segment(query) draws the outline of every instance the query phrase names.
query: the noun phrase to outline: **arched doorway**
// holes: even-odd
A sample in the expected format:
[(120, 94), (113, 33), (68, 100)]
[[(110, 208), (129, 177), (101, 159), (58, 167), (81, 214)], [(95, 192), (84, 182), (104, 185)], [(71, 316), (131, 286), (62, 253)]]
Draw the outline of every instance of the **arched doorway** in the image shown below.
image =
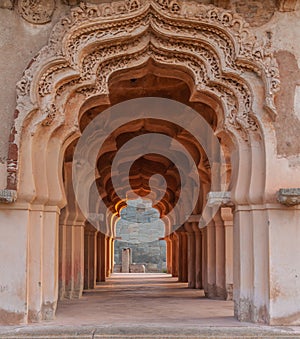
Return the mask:
[[(116, 84), (153, 75), (183, 84), (188, 89), (189, 95), (184, 101), (190, 105), (207, 107), (204, 111), (210, 110), (213, 129), (230, 158), (230, 198), (234, 206), (234, 296), (236, 316), (242, 320), (270, 322), (272, 317), (269, 296), (267, 220), (266, 207), (261, 206), (269, 200), (266, 176), (267, 168), (266, 153), (272, 152), (272, 145), (266, 146), (266, 138), (274, 140), (273, 131), (267, 127), (275, 113), (273, 98), (278, 86), (278, 78), (276, 64), (268, 48), (269, 40), (264, 45), (256, 40), (241, 18), (219, 8), (190, 3), (151, 1), (141, 2), (134, 0), (117, 5), (84, 5), (73, 9), (70, 16), (62, 19), (54, 29), (48, 45), (42, 50), (25, 72), (18, 86), (18, 103), (14, 127), (10, 141), (7, 189), (18, 191), (18, 203), (12, 211), (14, 216), (24, 221), (23, 230), (25, 239), (22, 245), (29, 256), (23, 263), (23, 273), (14, 283), (15, 290), (26, 282), (26, 287), (18, 298), (20, 305), (17, 313), (20, 320), (26, 321), (51, 318), (55, 312), (58, 292), (58, 227), (60, 210), (66, 206), (65, 225), (76, 226), (76, 232), (71, 230), (73, 240), (82, 246), (85, 220), (74, 200), (68, 194), (72, 170), (70, 165), (63, 165), (82, 130), (80, 125), (86, 115), (98, 114), (113, 103), (110, 88)], [(200, 241), (197, 226), (201, 209), (192, 215), (189, 224), (183, 226), (184, 231), (174, 239), (170, 236), (169, 243), (184, 248), (188, 241), (195, 244)], [(203, 236), (209, 239), (217, 239), (215, 235), (223, 236), (215, 224), (233, 221), (228, 210), (216, 214), (213, 227), (209, 228)], [(74, 251), (70, 249), (74, 263), (83, 262), (82, 247), (74, 257)], [(217, 274), (213, 272), (206, 272), (207, 293), (213, 293), (208, 280)], [(185, 278), (187, 273), (178, 262), (178, 274)], [(206, 198), (206, 193), (215, 189), (208, 185), (201, 198), (201, 204)], [(130, 97), (130, 93), (126, 91), (116, 99), (120, 101)], [(106, 219), (105, 228), (110, 229), (114, 210), (110, 219)], [(215, 256), (206, 251), (208, 260), (216, 261)], [(81, 277), (77, 291), (79, 295), (82, 284)], [(203, 173), (210, 171), (203, 163)], [(190, 277), (190, 281), (196, 284), (198, 280)], [(263, 221), (264, 228), (256, 228)], [(37, 292), (36, 286), (39, 281), (41, 285)], [(32, 257), (38, 257), (39, 261), (32, 261)], [(87, 238), (95, 231), (90, 229)], [(144, 96), (147, 92), (133, 95)], [(218, 194), (211, 197), (218, 200)]]

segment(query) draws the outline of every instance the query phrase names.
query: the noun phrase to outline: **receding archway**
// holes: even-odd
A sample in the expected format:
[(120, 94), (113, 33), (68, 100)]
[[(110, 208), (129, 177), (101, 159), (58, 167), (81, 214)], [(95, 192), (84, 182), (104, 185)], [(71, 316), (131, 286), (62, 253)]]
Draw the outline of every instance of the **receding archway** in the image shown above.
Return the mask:
[[(72, 10), (70, 17), (64, 18), (55, 28), (48, 45), (39, 54), (26, 71), (18, 86), (18, 101), (14, 129), (11, 136), (7, 176), (7, 189), (17, 190), (19, 206), (24, 206), (20, 217), (28, 223), (27, 237), (38, 240), (29, 244), (29, 256), (40, 251), (44, 239), (49, 239), (39, 260), (44, 261), (46, 256), (51, 256), (52, 260), (46, 271), (31, 261), (24, 263), (24, 274), (15, 285), (28, 281), (27, 289), (22, 296), (27, 300), (26, 311), (22, 305), (18, 313), (24, 321), (52, 317), (56, 308), (58, 284), (55, 278), (57, 273), (57, 237), (59, 212), (67, 203), (61, 171), (63, 164), (65, 151), (80, 135), (80, 119), (88, 111), (92, 113), (111, 104), (109, 81), (114, 75), (117, 82), (140, 78), (145, 74), (159, 72), (160, 76), (182, 80), (190, 90), (189, 103), (209, 106), (216, 116), (215, 132), (230, 152), (232, 168), (230, 189), (232, 202), (235, 206), (235, 279), (235, 311), (238, 319), (270, 322), (270, 311), (268, 307), (268, 267), (266, 263), (261, 264), (259, 256), (267, 251), (266, 240), (257, 242), (260, 236), (255, 229), (256, 221), (267, 218), (265, 212), (256, 213), (255, 205), (263, 204), (268, 197), (266, 177), (266, 153), (273, 151), (265, 147), (265, 138), (274, 139), (273, 132), (265, 126), (271, 121), (267, 113), (276, 115), (272, 99), (278, 87), (277, 69), (271, 52), (265, 53), (242, 19), (236, 15), (219, 8), (190, 3), (131, 0), (116, 8), (105, 5), (83, 5)], [(80, 245), (85, 220), (76, 207), (72, 222), (77, 222)], [(37, 295), (35, 291), (36, 282), (43, 280), (42, 292)], [(43, 230), (43, 234), (34, 226), (36, 222)], [(123, 73), (124, 67), (132, 71)], [(198, 219), (194, 217), (191, 222), (197, 223)], [(84, 260), (79, 252), (79, 261)], [(249, 262), (254, 269), (249, 270)]]

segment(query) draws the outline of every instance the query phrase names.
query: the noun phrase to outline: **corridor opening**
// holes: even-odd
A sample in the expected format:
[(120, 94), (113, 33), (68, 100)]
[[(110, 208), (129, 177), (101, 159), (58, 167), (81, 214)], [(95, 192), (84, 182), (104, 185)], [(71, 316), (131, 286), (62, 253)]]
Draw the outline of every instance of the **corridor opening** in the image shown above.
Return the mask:
[[(83, 290), (98, 289), (98, 284), (116, 277), (112, 274), (122, 271), (122, 251), (131, 247), (131, 272), (166, 272), (189, 288), (198, 290), (200, 295), (213, 299), (232, 300), (233, 282), (233, 218), (231, 206), (225, 203), (220, 207), (209, 207), (209, 214), (207, 208), (207, 193), (213, 189), (217, 191), (229, 186), (231, 176), (230, 149), (231, 145), (224, 141), (221, 146), (225, 156), (223, 164), (213, 141), (206, 137), (207, 133), (202, 129), (203, 139), (208, 144), (203, 147), (192, 133), (175, 122), (154, 118), (139, 118), (134, 115), (129, 123), (122, 124), (106, 137), (100, 149), (96, 148), (97, 153), (97, 191), (101, 197), (103, 204), (96, 201), (96, 207), (90, 207), (95, 202), (89, 199), (89, 206), (95, 213), (86, 220), (86, 215), (80, 208), (76, 200), (74, 182), (74, 164), (79, 161), (76, 154), (78, 143), (77, 138), (66, 149), (63, 168), (66, 195), (68, 203), (61, 213), (60, 222), (60, 300), (76, 298), (81, 295)], [(191, 90), (185, 81), (170, 76), (152, 60), (141, 67), (129, 71), (121, 71), (110, 78), (109, 87), (111, 109), (118, 105), (126, 112), (123, 104), (134, 105), (135, 98), (146, 97), (154, 108), (158, 99), (162, 105), (164, 99), (184, 108), (187, 115), (187, 109), (193, 109), (196, 115), (202, 116), (211, 131), (215, 131), (218, 123), (217, 115), (212, 107), (202, 102), (190, 102)], [(79, 119), (83, 137), (87, 127), (106, 112), (107, 105), (89, 108)], [(154, 140), (145, 142), (155, 148), (151, 152), (145, 151), (140, 142), (130, 145), (114, 169), (113, 161), (127, 144), (136, 138), (152, 136), (155, 132)], [(158, 263), (151, 263), (149, 259), (137, 263), (136, 250), (146, 251), (145, 241), (149, 252), (149, 257), (158, 256), (153, 251), (159, 251)], [(91, 138), (92, 133), (88, 132), (89, 142), (82, 143), (85, 148), (80, 154), (94, 153), (93, 144), (99, 147), (100, 143)], [(192, 205), (190, 216), (179, 223), (181, 216), (186, 210), (186, 205)], [(209, 158), (205, 151), (205, 147), (213, 152), (213, 170)], [(163, 146), (167, 148), (173, 159), (161, 154)], [(209, 220), (202, 228), (198, 227), (204, 215)], [(171, 140), (164, 139), (159, 144), (155, 145), (160, 136), (168, 136)], [(184, 198), (180, 211), (177, 206), (182, 194)], [(119, 178), (119, 186), (114, 185), (113, 174)], [(147, 232), (142, 232), (141, 224), (147, 227)], [(212, 174), (218, 175), (216, 180), (212, 183)], [(70, 250), (69, 254), (63, 249), (69, 246)], [(70, 227), (74, 230), (68, 235), (67, 231)], [(131, 227), (130, 232), (124, 232), (124, 225), (126, 230)], [(67, 267), (75, 270), (67, 273)], [(122, 179), (129, 174), (129, 180)], [(151, 207), (145, 212), (146, 206)], [(76, 269), (81, 269), (81, 275)], [(193, 168), (191, 161), (196, 164)], [(121, 192), (124, 198), (120, 199)]]
[(152, 200), (139, 199), (129, 200), (126, 201), (127, 206), (120, 211), (120, 218), (117, 220), (115, 228), (114, 255), (114, 263), (113, 272), (130, 273), (161, 273), (166, 272), (166, 243), (163, 239), (165, 234), (164, 229), (164, 224), (160, 219), (160, 214), (158, 210), (152, 207)]

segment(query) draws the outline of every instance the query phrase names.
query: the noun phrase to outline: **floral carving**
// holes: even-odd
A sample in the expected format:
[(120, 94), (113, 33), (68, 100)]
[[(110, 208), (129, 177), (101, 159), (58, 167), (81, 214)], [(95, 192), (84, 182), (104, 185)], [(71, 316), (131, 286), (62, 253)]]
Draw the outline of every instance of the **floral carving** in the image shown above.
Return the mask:
[(52, 15), (54, 11), (55, 7), (55, 0), (19, 0), (18, 3), (18, 9), (22, 17), (27, 21), (34, 24), (43, 24), (51, 21)]
[(55, 104), (51, 104), (50, 106), (46, 108), (45, 113), (44, 112), (45, 117), (42, 122), (41, 121), (42, 126), (50, 126), (54, 120), (57, 114), (57, 109)]
[(48, 69), (47, 72), (44, 73), (40, 79), (39, 84), (38, 91), (40, 96), (43, 97), (48, 94), (51, 93), (53, 81), (54, 74), (66, 68), (69, 66), (68, 63), (63, 63), (54, 66)]
[(30, 70), (26, 70), (22, 79), (18, 82), (16, 88), (17, 86), (17, 92), (19, 96), (24, 96), (29, 95), (31, 82), (32, 80), (32, 76), (29, 71)]
[[(260, 41), (252, 34), (248, 24), (238, 14), (210, 5), (206, 6), (193, 1), (165, 0), (120, 0), (111, 3), (93, 4), (82, 3), (77, 7), (72, 8), (69, 16), (61, 19), (52, 32), (49, 45), (40, 52), (32, 66), (27, 70), (23, 78), (18, 84), (18, 105), (24, 109), (28, 103), (29, 91), (33, 90), (31, 97), (35, 99), (39, 107), (47, 107), (43, 114), (42, 126), (50, 126), (61, 110), (56, 100), (65, 100), (62, 94), (69, 92), (84, 94), (86, 98), (96, 95), (107, 94), (109, 77), (115, 72), (126, 67), (135, 67), (151, 58), (160, 63), (176, 65), (188, 69), (193, 75), (196, 88), (207, 93), (218, 97), (223, 101), (226, 108), (224, 123), (237, 131), (257, 131), (259, 127), (252, 112), (252, 92), (250, 84), (242, 77), (246, 71), (255, 72), (263, 81), (265, 88), (265, 104), (272, 116), (276, 115), (274, 104), (274, 95), (279, 87), (279, 79), (277, 65), (273, 56), (270, 36), (266, 36), (266, 40)], [(30, 2), (32, 8), (42, 1), (20, 1), (18, 6)], [(42, 73), (37, 72), (38, 69), (45, 69)], [(30, 86), (33, 81), (37, 86)], [(48, 61), (49, 67), (44, 66)]]

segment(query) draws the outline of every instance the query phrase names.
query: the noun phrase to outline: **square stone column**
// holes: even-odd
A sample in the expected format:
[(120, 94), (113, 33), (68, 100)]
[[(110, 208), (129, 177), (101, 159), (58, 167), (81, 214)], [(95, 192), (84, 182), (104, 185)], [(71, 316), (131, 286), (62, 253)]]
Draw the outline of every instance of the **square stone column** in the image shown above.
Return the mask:
[(206, 228), (207, 232), (207, 245), (206, 243), (207, 249), (207, 264), (206, 268), (207, 272), (207, 297), (212, 298), (216, 297), (216, 231), (214, 221), (211, 221), (207, 226)]
[[(5, 324), (19, 324), (31, 322), (36, 322), (45, 319), (53, 319), (56, 309), (58, 293), (58, 220), (59, 210), (55, 207), (38, 205), (18, 204), (16, 203), (12, 205), (0, 205), (0, 230), (1, 234), (0, 249), (0, 254), (3, 259), (0, 263), (0, 323)], [(10, 258), (6, 261), (4, 258)]]
[(228, 300), (232, 300), (233, 296), (233, 216), (231, 207), (222, 207), (221, 210), (221, 216), (223, 220), (225, 229), (225, 278), (226, 294), (227, 292), (226, 299)]
[(186, 222), (184, 226), (185, 230), (187, 231), (186, 236), (187, 234), (187, 239), (188, 251), (187, 258), (188, 264), (187, 262), (188, 268), (188, 287), (191, 288), (195, 288), (196, 284), (196, 250), (195, 235), (193, 230), (192, 223), (188, 222)]
[(209, 294), (208, 293), (208, 285), (207, 266), (208, 261), (207, 250), (207, 227), (201, 229), (202, 248), (202, 284), (205, 295)]
[(269, 206), (268, 213), (267, 225), (269, 232), (269, 284), (270, 306), (269, 311), (270, 319), (269, 321), (271, 325), (300, 325), (300, 205), (288, 207), (282, 206)]
[(84, 289), (94, 289), (96, 285), (96, 242), (97, 232), (95, 228), (90, 224), (87, 222), (85, 227), (84, 230)]
[(192, 225), (194, 231), (195, 237), (195, 271), (196, 269), (195, 276), (195, 288), (200, 289), (204, 288), (203, 287), (202, 282), (202, 234), (198, 226), (198, 222), (193, 222)]
[(181, 229), (175, 232), (178, 236), (178, 254), (179, 252), (178, 261), (178, 281), (183, 282), (188, 282), (188, 270), (187, 263), (188, 265), (187, 257), (188, 253), (187, 242), (187, 236), (185, 231)]
[(215, 226), (216, 248), (216, 297), (219, 299), (227, 299), (227, 294), (225, 284), (225, 264), (226, 266), (225, 257), (225, 230), (223, 220), (222, 221), (220, 210), (215, 214), (214, 219)]
[(172, 245), (172, 276), (174, 277), (178, 277), (179, 256), (179, 244), (178, 235), (175, 233), (173, 233), (169, 236), (171, 237)]
[(57, 305), (58, 295), (58, 273), (59, 267), (58, 260), (59, 250), (58, 246), (59, 228), (59, 211), (57, 208), (45, 207), (44, 217), (43, 219), (44, 223), (43, 230), (43, 277), (42, 281), (43, 287), (43, 292), (42, 315), (43, 320), (50, 320), (54, 319)]
[(97, 234), (97, 281), (100, 282), (104, 282), (106, 279), (106, 257), (107, 253), (106, 246), (105, 236), (103, 233), (99, 232)]
[(168, 274), (172, 274), (172, 258), (173, 254), (172, 241), (169, 236), (165, 238), (166, 244), (166, 256), (167, 272)]
[(130, 273), (131, 254), (131, 249), (129, 248), (123, 248), (122, 251), (122, 267), (121, 272), (124, 273)]
[(60, 224), (60, 237), (59, 241), (60, 243), (60, 276), (59, 280), (60, 284), (60, 290), (59, 294), (61, 299), (65, 298), (70, 299), (76, 299), (81, 297), (83, 289), (84, 273), (84, 224), (81, 222), (69, 224)]

